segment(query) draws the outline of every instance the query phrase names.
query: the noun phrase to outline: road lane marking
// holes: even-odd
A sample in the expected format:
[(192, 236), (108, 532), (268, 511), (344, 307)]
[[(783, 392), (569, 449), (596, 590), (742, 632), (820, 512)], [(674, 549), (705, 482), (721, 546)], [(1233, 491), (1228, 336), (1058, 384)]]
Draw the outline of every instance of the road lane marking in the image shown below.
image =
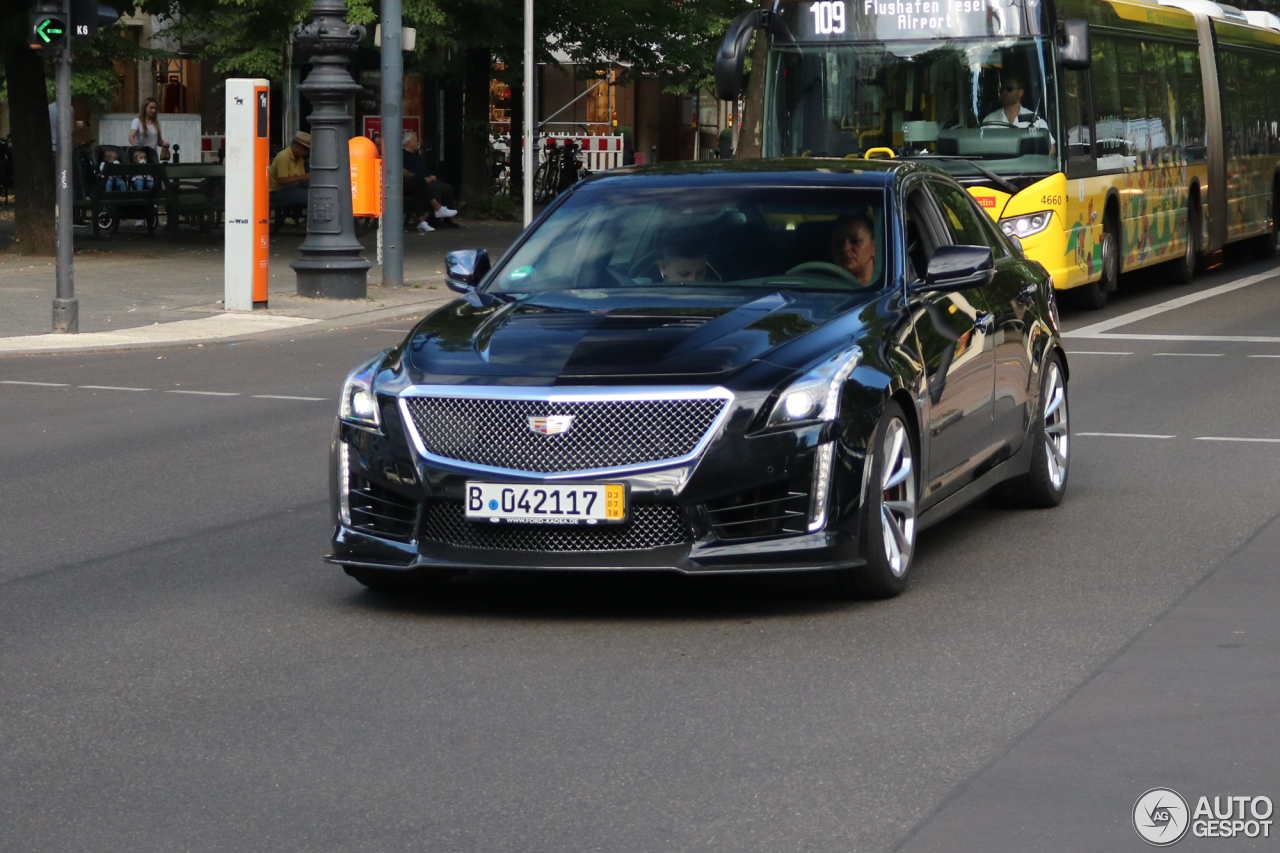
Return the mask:
[[(1120, 333), (1103, 333), (1101, 334), (1086, 336), (1094, 340), (1115, 340), (1165, 342), (1201, 342), (1224, 343), (1280, 343), (1280, 337), (1264, 336), (1191, 335), (1175, 335)], [(1072, 333), (1064, 333), (1063, 338), (1072, 337)]]
[(406, 329), (391, 329), (384, 328), (380, 329), (376, 329), (376, 331), (385, 332), (389, 332), (405, 334), (412, 330)]
[[(309, 401), (322, 402), (332, 399), (327, 397), (291, 395), (259, 394), (250, 396), (254, 399), (297, 401)], [(242, 396), (243, 392), (224, 392), (181, 389), (162, 389), (166, 393), (219, 397)], [(69, 383), (62, 383), (16, 380), (0, 380), (0, 384), (57, 388), (69, 387)], [(93, 385), (75, 386), (84, 389), (141, 392), (148, 392), (153, 389), (133, 387)]]
[[(1112, 329), (1127, 325), (1210, 298), (1247, 287), (1273, 278), (1280, 274), (1280, 270), (1273, 270), (1199, 292), (1178, 297), (1156, 305), (1126, 313), (1114, 318), (1089, 325), (1073, 331), (1063, 333), (1063, 337), (1113, 337), (1106, 334)], [(1210, 339), (1221, 340), (1234, 340), (1235, 338), (1215, 338)], [(1280, 341), (1280, 337), (1263, 340)]]
[(1258, 438), (1202, 436), (1204, 437), (1197, 437), (1193, 440), (1204, 441), (1229, 442), (1268, 443), (1280, 443), (1280, 438)]
[(1126, 356), (1133, 355), (1133, 352), (1105, 351), (1067, 351), (1067, 355), (1107, 355)]
[(1280, 354), (1254, 354), (1247, 356), (1250, 358), (1280, 358)]
[(1197, 357), (1222, 357), (1224, 353), (1190, 353), (1168, 352), (1157, 352), (1152, 355), (1159, 356)]
[(1076, 432), (1071, 435), (1080, 436), (1113, 437), (1120, 438), (1155, 439), (1172, 439), (1177, 437), (1175, 435), (1147, 434), (1120, 433), (1108, 432)]
[(253, 398), (258, 399), (288, 400), (299, 401), (325, 401), (330, 398), (283, 395), (252, 395)]

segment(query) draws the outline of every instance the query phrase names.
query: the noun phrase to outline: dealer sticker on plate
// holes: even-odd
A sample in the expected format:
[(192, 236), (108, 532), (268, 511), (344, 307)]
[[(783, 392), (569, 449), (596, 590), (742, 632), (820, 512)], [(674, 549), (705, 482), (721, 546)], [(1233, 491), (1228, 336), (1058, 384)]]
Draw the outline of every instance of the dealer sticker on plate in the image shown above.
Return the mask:
[(466, 519), (474, 521), (488, 521), (494, 523), (515, 523), (577, 525), (615, 524), (627, 521), (627, 491), (623, 484), (575, 485), (520, 485), (469, 482), (466, 487)]

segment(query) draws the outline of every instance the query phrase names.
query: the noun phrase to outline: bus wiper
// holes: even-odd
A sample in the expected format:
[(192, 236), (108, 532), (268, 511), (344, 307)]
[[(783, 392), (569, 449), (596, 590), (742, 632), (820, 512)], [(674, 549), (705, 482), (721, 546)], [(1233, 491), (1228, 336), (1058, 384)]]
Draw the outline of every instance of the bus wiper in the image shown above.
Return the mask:
[(933, 159), (966, 162), (981, 174), (1012, 195), (1017, 194), (1020, 190), (1015, 184), (983, 166), (973, 160), (956, 156), (929, 154), (915, 154), (911, 155), (902, 155), (899, 159)]

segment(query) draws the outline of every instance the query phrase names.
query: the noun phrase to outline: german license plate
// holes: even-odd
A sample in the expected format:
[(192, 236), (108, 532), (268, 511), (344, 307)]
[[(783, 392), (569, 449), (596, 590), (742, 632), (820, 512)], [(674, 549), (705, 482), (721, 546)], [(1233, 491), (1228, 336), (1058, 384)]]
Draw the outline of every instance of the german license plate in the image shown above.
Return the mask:
[(593, 525), (622, 523), (628, 519), (627, 490), (623, 484), (578, 485), (540, 485), (469, 482), (466, 486), (465, 510), (467, 520), (506, 523), (568, 525)]

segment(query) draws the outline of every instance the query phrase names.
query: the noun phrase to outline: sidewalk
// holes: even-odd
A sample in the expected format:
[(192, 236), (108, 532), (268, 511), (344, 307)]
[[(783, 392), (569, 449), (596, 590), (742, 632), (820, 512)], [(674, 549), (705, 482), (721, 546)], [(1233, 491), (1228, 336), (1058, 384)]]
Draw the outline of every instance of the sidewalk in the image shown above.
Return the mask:
[[(77, 228), (74, 282), (79, 305), (80, 335), (50, 334), (56, 275), (54, 259), (22, 256), (0, 251), (0, 353), (56, 351), (201, 341), (328, 322), (358, 323), (393, 316), (422, 316), (455, 296), (444, 286), (443, 261), (447, 252), (463, 248), (485, 248), (495, 260), (522, 230), (518, 223), (465, 222), (461, 228), (438, 230), (429, 234), (405, 233), (405, 287), (381, 287), (381, 266), (370, 268), (368, 297), (361, 301), (305, 299), (295, 295), (295, 274), (289, 266), (306, 234), (299, 228), (286, 228), (271, 238), (268, 309), (248, 313), (223, 311), (223, 248), (221, 231), (207, 238), (186, 230), (175, 241), (159, 234), (149, 237), (144, 229), (123, 225), (115, 238), (94, 240), (88, 228)], [(366, 259), (376, 260), (375, 232), (362, 239)], [(9, 245), (12, 219), (0, 222), (0, 250)]]

